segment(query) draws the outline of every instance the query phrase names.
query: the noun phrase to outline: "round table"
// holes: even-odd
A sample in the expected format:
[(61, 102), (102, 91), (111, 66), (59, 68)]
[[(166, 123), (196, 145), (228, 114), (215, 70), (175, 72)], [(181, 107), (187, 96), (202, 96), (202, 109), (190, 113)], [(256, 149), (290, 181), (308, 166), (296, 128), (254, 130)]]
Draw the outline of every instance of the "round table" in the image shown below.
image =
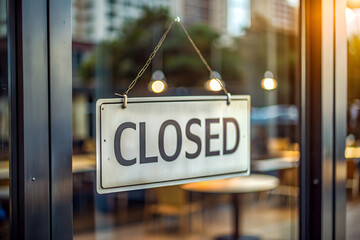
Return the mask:
[(279, 184), (279, 179), (273, 176), (257, 174), (253, 174), (248, 176), (244, 176), (227, 179), (223, 179), (207, 181), (203, 182), (191, 183), (183, 185), (182, 186), (183, 189), (188, 191), (206, 193), (222, 193), (231, 194), (233, 199), (232, 203), (234, 208), (234, 234), (230, 237), (222, 237), (218, 239), (257, 239), (255, 238), (247, 238), (245, 237), (239, 238), (240, 234), (239, 227), (239, 213), (241, 205), (241, 198), (240, 194), (268, 191), (276, 188)]

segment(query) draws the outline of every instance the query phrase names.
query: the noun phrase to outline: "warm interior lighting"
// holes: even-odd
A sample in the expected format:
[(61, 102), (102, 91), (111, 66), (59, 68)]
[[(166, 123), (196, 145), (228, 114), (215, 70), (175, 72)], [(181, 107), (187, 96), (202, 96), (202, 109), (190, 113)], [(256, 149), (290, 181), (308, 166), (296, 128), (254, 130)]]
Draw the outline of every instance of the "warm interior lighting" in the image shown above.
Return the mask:
[(360, 147), (346, 147), (345, 152), (345, 158), (360, 158)]
[(346, 3), (347, 7), (352, 8), (350, 9), (360, 8), (360, 1), (358, 0), (347, 0)]
[(266, 78), (262, 79), (261, 83), (261, 87), (266, 90), (272, 90), (276, 88), (277, 86), (277, 81), (273, 78)]
[(219, 84), (219, 80), (213, 79), (211, 79), (207, 81), (205, 85), (205, 88), (210, 91), (220, 91), (222, 88), (220, 82)]
[(349, 8), (346, 8), (346, 21), (349, 23), (351, 23), (355, 21), (356, 17), (356, 16), (353, 10)]
[(166, 85), (164, 81), (160, 80), (156, 80), (152, 82), (151, 85), (151, 90), (155, 93), (160, 93), (164, 91), (166, 87)]

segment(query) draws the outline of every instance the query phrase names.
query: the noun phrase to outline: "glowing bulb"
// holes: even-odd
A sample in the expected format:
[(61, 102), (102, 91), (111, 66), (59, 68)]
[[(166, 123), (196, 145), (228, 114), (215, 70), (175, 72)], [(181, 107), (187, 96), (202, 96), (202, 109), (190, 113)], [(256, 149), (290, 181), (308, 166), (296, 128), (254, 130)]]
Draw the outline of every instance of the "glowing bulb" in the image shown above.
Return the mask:
[(346, 21), (349, 23), (351, 23), (356, 20), (356, 16), (353, 10), (349, 8), (346, 8)]
[(222, 88), (220, 82), (219, 84), (219, 80), (214, 79), (210, 79), (212, 80), (207, 81), (206, 88), (211, 91), (220, 91)]
[(160, 80), (156, 80), (152, 82), (151, 86), (151, 90), (155, 93), (160, 93), (164, 91), (166, 86), (164, 81)]
[(277, 86), (277, 81), (275, 79), (271, 78), (265, 78), (261, 81), (261, 85), (263, 89), (268, 90), (272, 90), (276, 88)]

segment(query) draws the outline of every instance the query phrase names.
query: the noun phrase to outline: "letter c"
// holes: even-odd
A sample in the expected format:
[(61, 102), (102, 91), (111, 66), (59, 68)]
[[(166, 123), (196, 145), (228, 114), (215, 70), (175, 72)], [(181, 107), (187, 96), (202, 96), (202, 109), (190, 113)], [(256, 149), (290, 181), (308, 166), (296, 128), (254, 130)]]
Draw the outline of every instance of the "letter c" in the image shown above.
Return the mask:
[(121, 136), (122, 134), (125, 129), (130, 128), (136, 130), (136, 124), (131, 122), (126, 122), (122, 124), (117, 128), (114, 139), (114, 150), (116, 158), (119, 163), (124, 166), (130, 166), (136, 163), (136, 158), (129, 160), (124, 159), (121, 153), (121, 146), (120, 148)]

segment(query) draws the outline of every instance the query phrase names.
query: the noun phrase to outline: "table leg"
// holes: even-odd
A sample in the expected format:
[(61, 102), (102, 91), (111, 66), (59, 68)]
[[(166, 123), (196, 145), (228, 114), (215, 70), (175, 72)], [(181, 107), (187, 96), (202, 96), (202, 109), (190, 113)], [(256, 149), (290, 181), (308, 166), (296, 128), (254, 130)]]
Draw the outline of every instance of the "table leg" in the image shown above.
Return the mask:
[(239, 214), (240, 212), (241, 198), (240, 194), (232, 194), (233, 207), (234, 215), (234, 231), (233, 238), (234, 240), (238, 240), (241, 232), (241, 228), (240, 230), (241, 225), (240, 220), (241, 220)]
[(246, 236), (242, 235), (242, 219), (241, 215), (242, 203), (242, 195), (238, 193), (231, 194), (232, 198), (233, 216), (233, 231), (232, 235), (222, 236), (217, 237), (216, 240), (259, 240), (259, 238), (255, 236)]
[(234, 213), (234, 232), (232, 238), (234, 240), (259, 240), (259, 238), (255, 236), (247, 236), (243, 235), (242, 229), (243, 225), (242, 219), (243, 219), (241, 214), (244, 212), (242, 212), (243, 202), (243, 195), (238, 193), (236, 194), (232, 194), (233, 203)]

